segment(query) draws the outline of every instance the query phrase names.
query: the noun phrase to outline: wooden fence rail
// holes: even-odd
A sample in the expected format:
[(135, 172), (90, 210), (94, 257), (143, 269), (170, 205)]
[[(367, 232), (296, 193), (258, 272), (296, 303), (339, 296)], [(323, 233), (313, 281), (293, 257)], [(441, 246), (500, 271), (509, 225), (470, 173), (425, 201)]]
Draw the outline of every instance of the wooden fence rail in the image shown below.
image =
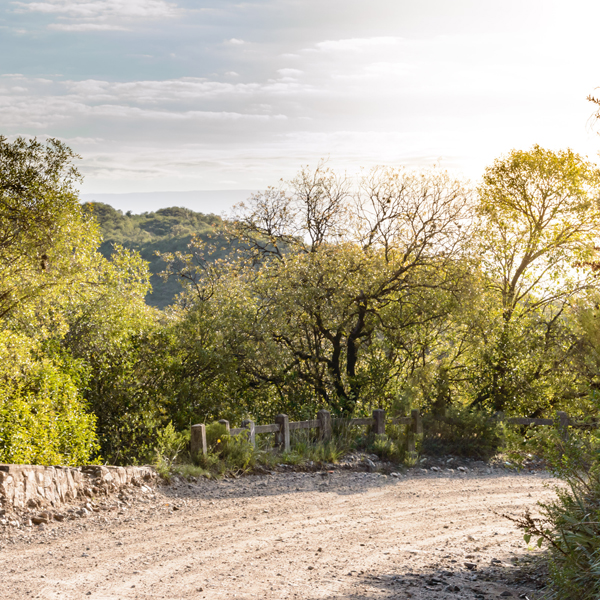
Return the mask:
[[(331, 417), (331, 413), (326, 410), (319, 411), (316, 419), (294, 422), (290, 422), (286, 414), (276, 415), (274, 424), (258, 425), (249, 420), (243, 421), (240, 428), (231, 428), (227, 419), (219, 421), (226, 429), (229, 434), (234, 436), (242, 433), (246, 433), (251, 444), (256, 446), (256, 435), (270, 433), (275, 433), (275, 439), (276, 445), (285, 451), (290, 451), (290, 432), (305, 429), (319, 429), (319, 440), (328, 441), (332, 438), (334, 425), (361, 426), (369, 426), (373, 434), (385, 434), (386, 422), (386, 412), (381, 409), (375, 409), (370, 418), (340, 419)], [(392, 418), (387, 420), (388, 425), (408, 425), (407, 448), (410, 453), (415, 451), (415, 437), (423, 432), (421, 416), (418, 410), (412, 410), (410, 416)], [(191, 426), (191, 452), (193, 457), (201, 452), (207, 455), (206, 429), (204, 424), (197, 424)]]
[[(381, 409), (374, 409), (372, 417), (364, 418), (346, 419), (332, 418), (330, 412), (326, 410), (320, 410), (317, 415), (317, 419), (294, 422), (290, 422), (288, 416), (284, 414), (276, 415), (274, 424), (256, 425), (250, 420), (243, 421), (240, 428), (231, 428), (227, 419), (219, 421), (232, 436), (246, 433), (251, 444), (255, 447), (256, 443), (256, 435), (274, 433), (276, 445), (284, 451), (290, 451), (290, 432), (305, 429), (319, 429), (319, 440), (328, 441), (332, 438), (333, 425), (362, 426), (369, 426), (373, 434), (385, 434), (386, 425), (407, 425), (407, 450), (411, 453), (415, 452), (416, 436), (423, 433), (423, 428), (421, 415), (418, 409), (411, 410), (411, 416), (401, 417), (394, 417), (386, 420), (386, 412)], [(551, 426), (556, 424), (564, 440), (568, 439), (568, 426), (578, 426), (565, 412), (557, 411), (555, 419), (527, 418), (522, 417), (506, 418), (502, 415), (495, 416), (490, 421), (504, 421), (509, 424), (540, 426)], [(191, 452), (193, 457), (201, 452), (207, 454), (206, 430), (204, 424), (191, 425)]]

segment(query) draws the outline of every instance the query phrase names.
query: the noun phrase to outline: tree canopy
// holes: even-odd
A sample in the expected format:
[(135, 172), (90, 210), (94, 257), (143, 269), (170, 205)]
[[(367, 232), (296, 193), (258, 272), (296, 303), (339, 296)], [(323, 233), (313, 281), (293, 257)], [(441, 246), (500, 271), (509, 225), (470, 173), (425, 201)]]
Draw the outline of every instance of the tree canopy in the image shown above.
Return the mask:
[[(475, 403), (491, 405), (495, 410), (514, 409), (518, 406), (532, 414), (538, 415), (557, 403), (563, 394), (573, 394), (573, 378), (569, 371), (575, 340), (569, 332), (566, 319), (570, 305), (597, 288), (597, 277), (591, 265), (597, 260), (597, 234), (600, 223), (600, 173), (596, 167), (570, 150), (555, 152), (535, 146), (529, 151), (514, 151), (498, 160), (486, 170), (479, 191), (478, 215), (479, 251), (486, 287), (498, 303), (497, 320), (490, 319), (485, 336), (488, 340), (483, 359), (477, 370), (479, 379)], [(489, 318), (495, 311), (488, 310)]]
[(139, 257), (121, 248), (108, 261), (97, 250), (100, 240), (97, 224), (82, 212), (75, 186), (80, 177), (72, 163), (77, 156), (60, 141), (51, 139), (44, 143), (18, 138), (12, 143), (1, 137), (0, 142), (0, 358), (0, 461), (78, 464), (91, 458), (97, 451), (95, 414), (89, 411), (85, 396), (89, 372), (86, 364), (73, 355), (66, 341), (73, 325), (96, 303), (106, 303), (113, 306), (125, 297), (128, 306), (146, 310), (143, 299), (148, 287), (147, 269)]
[(535, 145), (531, 151), (515, 151), (497, 161), (485, 171), (480, 189), (479, 222), (483, 268), (489, 276), (490, 284), (500, 293), (505, 319), (510, 321), (515, 310), (532, 310), (561, 301), (593, 284), (593, 273), (586, 265), (597, 258), (596, 245), (600, 223), (600, 170), (570, 150), (553, 152)]
[(74, 186), (80, 177), (72, 163), (77, 156), (59, 140), (51, 139), (44, 144), (37, 141), (18, 138), (12, 143), (0, 135), (0, 318), (6, 317), (13, 310), (43, 295), (53, 294), (65, 281), (84, 278), (90, 254), (94, 252), (99, 240), (96, 226), (82, 215)]
[[(323, 407), (342, 417), (366, 415), (377, 406), (402, 415), (414, 407), (438, 420), (452, 414), (502, 411), (515, 416), (547, 416), (559, 408), (584, 415), (592, 411), (600, 380), (598, 353), (598, 242), (600, 178), (596, 167), (570, 150), (555, 152), (536, 146), (498, 158), (474, 188), (439, 169), (421, 171), (380, 166), (350, 177), (323, 164), (303, 169), (291, 180), (253, 195), (228, 220), (176, 207), (132, 216), (100, 203), (78, 204), (73, 152), (57, 141), (2, 140), (0, 241), (0, 460), (82, 462), (98, 456), (125, 464), (148, 460), (165, 426), (185, 432), (191, 423), (222, 419), (268, 422), (280, 412), (305, 420)], [(150, 273), (158, 283), (160, 271), (166, 281), (156, 296), (148, 296)]]
[[(469, 233), (470, 195), (466, 188), (443, 172), (418, 173), (377, 167), (354, 182), (320, 165), (312, 172), (305, 168), (291, 183), (289, 190), (269, 189), (252, 197), (246, 205), (239, 207), (237, 218), (230, 226), (229, 235), (240, 243), (240, 252), (217, 274), (231, 292), (231, 279), (236, 278), (247, 290), (252, 315), (237, 327), (247, 335), (244, 368), (257, 385), (273, 386), (279, 395), (313, 396), (340, 415), (349, 415), (365, 403), (364, 392), (369, 388), (371, 402), (393, 381), (393, 361), (400, 360), (397, 349), (390, 344), (390, 338), (414, 337), (415, 329), (445, 314), (448, 302), (432, 297), (456, 292)], [(198, 242), (195, 255), (167, 256), (171, 269), (192, 283), (198, 302), (209, 302), (215, 285), (215, 271), (198, 261), (204, 246)], [(368, 362), (387, 361), (391, 364), (383, 378), (375, 377)], [(250, 345), (263, 349), (259, 354), (251, 350)], [(206, 285), (211, 285), (211, 294), (206, 294)]]

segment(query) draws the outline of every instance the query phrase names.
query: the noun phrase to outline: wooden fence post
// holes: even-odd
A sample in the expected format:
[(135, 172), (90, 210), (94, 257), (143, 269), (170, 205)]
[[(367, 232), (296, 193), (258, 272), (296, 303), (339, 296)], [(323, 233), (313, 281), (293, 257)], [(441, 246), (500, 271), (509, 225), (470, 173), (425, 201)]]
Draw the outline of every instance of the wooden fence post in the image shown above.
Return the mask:
[(275, 423), (279, 425), (279, 431), (276, 435), (276, 443), (286, 451), (289, 452), (290, 450), (290, 438), (289, 419), (287, 415), (283, 414), (280, 414), (275, 417)]
[(327, 442), (331, 440), (332, 434), (332, 426), (331, 413), (326, 410), (320, 410), (317, 414), (317, 419), (319, 422), (319, 439), (322, 441)]
[(197, 424), (191, 426), (191, 435), (190, 448), (192, 459), (197, 456), (201, 451), (204, 456), (207, 456), (207, 451), (206, 432), (204, 424)]
[(230, 424), (228, 420), (222, 419), (218, 421), (221, 424), (225, 426), (227, 434), (231, 433), (230, 432)]
[(568, 427), (569, 425), (569, 418), (566, 412), (562, 411), (557, 411), (556, 415), (558, 423), (558, 429), (560, 433), (563, 442), (567, 442), (569, 437)]
[(249, 420), (244, 420), (241, 424), (242, 427), (248, 429), (248, 439), (254, 449), (256, 447), (255, 430), (255, 425), (253, 421)]
[(385, 434), (385, 418), (386, 414), (384, 409), (373, 409), (372, 415), (374, 422), (371, 429), (372, 433), (378, 435)]

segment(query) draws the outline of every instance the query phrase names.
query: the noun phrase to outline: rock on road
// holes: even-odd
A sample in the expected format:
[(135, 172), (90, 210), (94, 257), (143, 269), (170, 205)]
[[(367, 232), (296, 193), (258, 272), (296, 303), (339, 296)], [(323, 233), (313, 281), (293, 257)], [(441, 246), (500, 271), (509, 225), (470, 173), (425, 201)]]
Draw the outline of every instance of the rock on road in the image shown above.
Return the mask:
[(0, 597), (4, 600), (36, 598), (57, 600), (178, 599), (365, 599), (378, 598), (416, 599), (536, 597), (531, 584), (515, 583), (511, 576), (533, 551), (526, 549), (521, 534), (501, 513), (519, 514), (527, 507), (534, 508), (536, 501), (553, 496), (547, 473), (488, 472), (411, 474), (396, 478), (370, 473), (336, 471), (332, 474), (282, 473), (191, 485), (181, 481), (87, 518), (31, 528), (0, 538)]

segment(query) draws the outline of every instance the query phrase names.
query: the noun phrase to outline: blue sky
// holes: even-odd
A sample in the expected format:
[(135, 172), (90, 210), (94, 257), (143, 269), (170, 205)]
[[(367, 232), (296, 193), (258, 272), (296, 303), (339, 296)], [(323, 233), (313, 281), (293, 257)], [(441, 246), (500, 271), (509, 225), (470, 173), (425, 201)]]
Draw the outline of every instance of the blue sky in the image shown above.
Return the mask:
[[(134, 0), (4, 0), (0, 5), (0, 133), (4, 135), (52, 136), (61, 138), (82, 155), (83, 194), (130, 193), (113, 197), (123, 208), (144, 209), (143, 193), (200, 190), (257, 190), (292, 176), (302, 166), (327, 156), (333, 166), (351, 171), (377, 164), (424, 166), (439, 164), (475, 179), (494, 158), (512, 148), (527, 148), (536, 142), (552, 148), (571, 147), (596, 161), (600, 140), (588, 121), (593, 107), (584, 99), (600, 85), (599, 53), (596, 30), (600, 7), (592, 1), (476, 0), (283, 0), (258, 2)], [(154, 201), (170, 203), (169, 196), (154, 194)]]

